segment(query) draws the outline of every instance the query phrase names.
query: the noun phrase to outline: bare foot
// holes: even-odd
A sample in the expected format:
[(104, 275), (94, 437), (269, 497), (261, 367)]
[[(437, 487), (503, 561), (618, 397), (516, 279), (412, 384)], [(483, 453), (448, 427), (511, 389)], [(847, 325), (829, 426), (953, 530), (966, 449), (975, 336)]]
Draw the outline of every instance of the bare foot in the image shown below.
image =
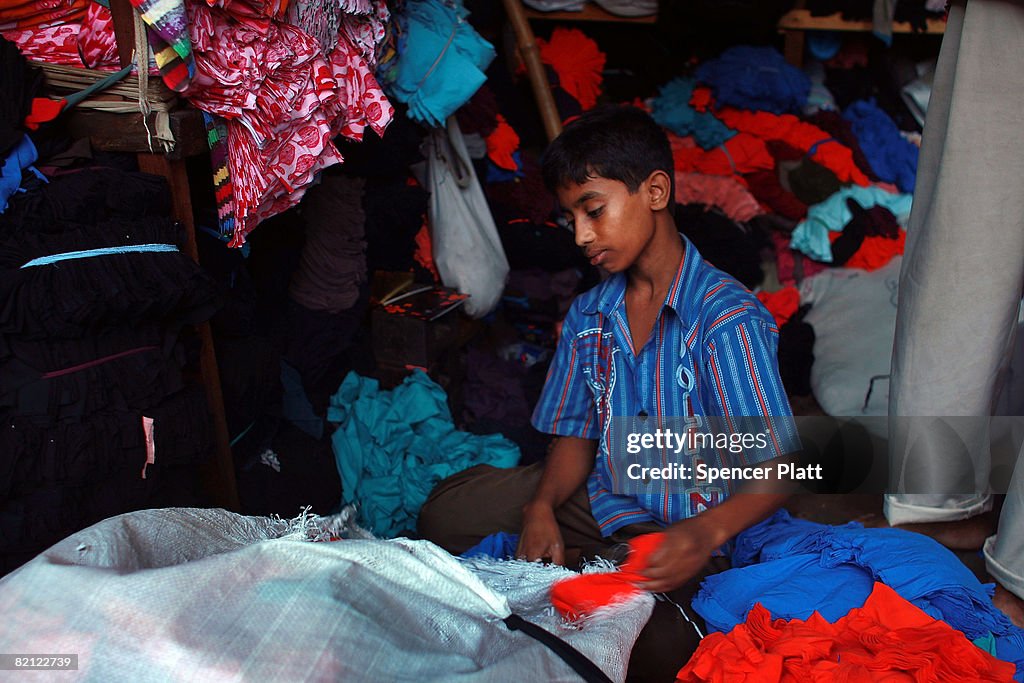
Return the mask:
[[(991, 511), (967, 519), (945, 522), (922, 523), (898, 525), (897, 528), (929, 536), (951, 550), (973, 551), (981, 549), (986, 539), (995, 533), (998, 517)], [(854, 520), (869, 528), (885, 528), (890, 526), (883, 515), (871, 514)]]
[(993, 599), (993, 604), (1001, 611), (1018, 627), (1024, 628), (1024, 600), (1011, 592), (997, 582)]

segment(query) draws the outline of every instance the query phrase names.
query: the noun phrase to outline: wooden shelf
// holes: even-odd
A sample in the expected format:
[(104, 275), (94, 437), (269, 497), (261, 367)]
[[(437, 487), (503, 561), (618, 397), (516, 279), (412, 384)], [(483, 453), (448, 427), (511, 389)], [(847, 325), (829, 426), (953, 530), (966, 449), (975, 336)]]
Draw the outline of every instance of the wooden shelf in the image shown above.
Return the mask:
[[(843, 19), (840, 13), (821, 17), (811, 16), (810, 10), (803, 8), (796, 8), (783, 15), (777, 25), (777, 30), (785, 36), (784, 53), (787, 62), (798, 67), (802, 65), (806, 31), (873, 32), (873, 21), (851, 21)], [(945, 19), (927, 18), (925, 32), (917, 32), (923, 35), (942, 35), (945, 30)], [(916, 33), (908, 22), (893, 22), (893, 34), (909, 34)]]
[[(780, 31), (796, 30), (819, 30), (857, 32), (871, 32), (874, 24), (870, 21), (851, 21), (843, 19), (839, 13), (827, 16), (819, 17), (812, 16), (809, 9), (795, 9), (786, 13), (779, 21), (777, 25)], [(940, 35), (944, 33), (946, 21), (942, 19), (927, 18), (927, 30), (922, 33)], [(915, 32), (909, 22), (893, 22), (893, 33), (907, 34)]]
[(581, 11), (561, 11), (547, 12), (524, 8), (524, 13), (527, 19), (536, 20), (580, 21), (599, 22), (646, 24), (654, 24), (656, 20), (656, 15), (652, 15), (637, 17), (628, 17), (616, 15), (606, 11), (597, 5), (587, 4)]

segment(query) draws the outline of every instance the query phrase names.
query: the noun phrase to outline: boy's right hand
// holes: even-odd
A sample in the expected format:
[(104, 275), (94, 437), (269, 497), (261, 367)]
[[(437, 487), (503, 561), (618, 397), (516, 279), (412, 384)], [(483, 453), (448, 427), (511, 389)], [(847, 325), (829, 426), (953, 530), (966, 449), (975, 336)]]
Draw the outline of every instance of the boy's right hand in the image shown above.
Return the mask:
[(528, 561), (548, 561), (560, 565), (564, 564), (564, 548), (562, 536), (553, 510), (550, 506), (538, 505), (531, 505), (524, 509), (523, 524), (515, 557)]

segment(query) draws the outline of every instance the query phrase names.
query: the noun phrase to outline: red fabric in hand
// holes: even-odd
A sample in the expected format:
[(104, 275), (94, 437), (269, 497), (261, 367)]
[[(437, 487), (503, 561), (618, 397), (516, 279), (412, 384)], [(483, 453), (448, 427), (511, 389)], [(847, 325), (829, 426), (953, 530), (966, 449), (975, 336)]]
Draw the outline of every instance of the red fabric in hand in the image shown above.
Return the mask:
[(644, 591), (635, 584), (648, 580), (641, 573), (648, 565), (648, 559), (664, 540), (664, 533), (656, 533), (639, 536), (629, 542), (630, 551), (627, 560), (617, 572), (579, 575), (556, 583), (551, 588), (551, 599), (554, 606), (563, 617), (573, 621), (592, 614), (597, 609), (624, 601)]

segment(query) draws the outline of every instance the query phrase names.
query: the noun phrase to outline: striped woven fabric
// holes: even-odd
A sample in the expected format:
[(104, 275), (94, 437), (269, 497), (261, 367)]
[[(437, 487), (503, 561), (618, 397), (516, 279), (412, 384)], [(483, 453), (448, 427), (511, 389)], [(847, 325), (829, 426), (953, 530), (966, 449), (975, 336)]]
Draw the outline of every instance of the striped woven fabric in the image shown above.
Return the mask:
[(149, 41), (154, 53), (155, 60), (166, 85), (176, 92), (183, 92), (188, 86), (195, 71), (195, 66), (188, 31), (188, 23), (183, 0), (130, 0), (131, 4), (137, 9), (148, 28)]
[(233, 237), (236, 223), (234, 196), (234, 190), (228, 163), (227, 138), (227, 129), (223, 119), (203, 112), (203, 116), (207, 132), (218, 217), (218, 225), (221, 236), (227, 238)]

